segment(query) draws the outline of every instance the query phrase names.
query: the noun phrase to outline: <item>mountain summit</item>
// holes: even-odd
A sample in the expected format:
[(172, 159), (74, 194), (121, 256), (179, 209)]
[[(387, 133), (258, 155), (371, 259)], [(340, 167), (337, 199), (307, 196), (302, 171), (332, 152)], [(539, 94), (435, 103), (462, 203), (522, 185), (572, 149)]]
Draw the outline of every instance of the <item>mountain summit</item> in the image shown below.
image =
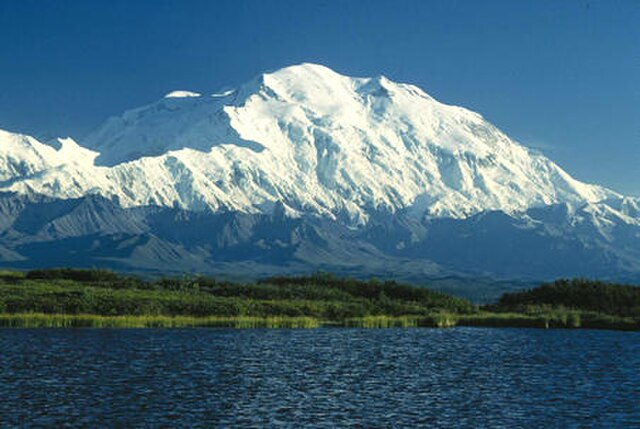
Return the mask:
[(203, 95), (188, 91), (175, 91), (155, 103), (125, 112), (122, 116), (111, 118), (74, 149), (43, 149), (31, 138), (23, 138), (23, 150), (3, 146), (5, 163), (21, 164), (24, 174), (16, 167), (1, 189), (22, 192), (32, 190), (58, 199), (96, 193), (109, 198), (116, 197), (123, 206), (159, 205), (193, 210), (238, 211), (249, 213), (268, 213), (276, 202), (281, 202), (293, 213), (313, 213), (357, 224), (366, 223), (373, 212), (409, 211), (415, 216), (463, 218), (487, 210), (501, 210), (509, 213), (557, 203), (581, 204), (620, 197), (607, 189), (578, 182), (550, 160), (519, 145), (479, 115), (463, 108), (440, 103), (413, 85), (396, 83), (382, 76), (370, 78), (349, 78), (320, 65), (301, 64), (258, 76), (247, 84), (225, 94)]
[[(397, 272), (400, 264), (420, 260), (416, 273), (434, 265), (492, 275), (532, 276), (640, 273), (640, 202), (602, 187), (580, 182), (544, 156), (515, 142), (477, 113), (439, 102), (414, 85), (393, 82), (383, 76), (364, 78), (343, 76), (322, 65), (301, 64), (262, 74), (238, 88), (219, 94), (203, 94), (185, 90), (173, 91), (158, 101), (109, 119), (81, 143), (68, 138), (45, 143), (24, 135), (0, 131), (0, 191), (4, 192), (0, 255), (18, 261), (43, 252), (41, 243), (58, 243), (62, 240), (109, 236), (109, 244), (87, 244), (93, 262), (116, 261), (132, 268), (157, 264), (202, 270), (220, 263), (261, 260), (268, 266), (298, 263), (308, 267), (333, 266), (348, 260), (368, 274), (373, 268)], [(510, 260), (524, 251), (526, 258)]]

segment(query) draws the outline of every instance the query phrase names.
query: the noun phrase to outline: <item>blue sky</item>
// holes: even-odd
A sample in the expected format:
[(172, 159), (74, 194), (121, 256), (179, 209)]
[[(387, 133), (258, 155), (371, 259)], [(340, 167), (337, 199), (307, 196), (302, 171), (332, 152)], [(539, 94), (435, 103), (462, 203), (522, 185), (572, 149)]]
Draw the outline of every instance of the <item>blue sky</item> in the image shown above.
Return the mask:
[(239, 84), (261, 72), (301, 62), (318, 62), (346, 75), (365, 76), (384, 74), (393, 80), (414, 83), (441, 101), (471, 108), (526, 145), (538, 148), (579, 179), (600, 183), (626, 193), (640, 195), (640, 1), (535, 0), (503, 1), (320, 1), (212, 1), (112, 0), (96, 1), (0, 0), (0, 128), (42, 136), (70, 135), (79, 138), (109, 116), (154, 101), (170, 90), (181, 89), (209, 92)]

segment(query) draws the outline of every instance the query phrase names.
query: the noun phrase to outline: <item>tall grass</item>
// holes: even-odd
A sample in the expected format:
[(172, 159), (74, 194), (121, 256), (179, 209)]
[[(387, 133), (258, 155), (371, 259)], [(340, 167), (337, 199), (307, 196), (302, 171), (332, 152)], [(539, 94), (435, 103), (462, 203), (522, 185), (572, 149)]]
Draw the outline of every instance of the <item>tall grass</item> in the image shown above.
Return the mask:
[(557, 329), (575, 329), (579, 328), (602, 329), (631, 330), (640, 330), (640, 321), (629, 317), (619, 317), (572, 310), (570, 311), (559, 311), (534, 314), (481, 312), (473, 314), (455, 314), (443, 312), (431, 314), (426, 316), (402, 316), (398, 317), (386, 316), (371, 316), (345, 319), (342, 326), (348, 327), (367, 328), (429, 327), (438, 328), (444, 328), (457, 326), (476, 327), (497, 327)]
[[(204, 277), (167, 278), (151, 281), (122, 276), (103, 270), (52, 269), (22, 273), (0, 270), (0, 327), (52, 328), (75, 327), (112, 327), (121, 328), (168, 327), (279, 328), (315, 328), (321, 326), (368, 328), (446, 327), (461, 326), (553, 328), (588, 328), (640, 330), (640, 288), (576, 283), (548, 286), (518, 294), (506, 295), (499, 303), (479, 308), (467, 301), (424, 289), (388, 282), (341, 279), (325, 275), (273, 278), (253, 284), (237, 284)], [(576, 299), (582, 306), (568, 306), (585, 285), (587, 294)]]
[(415, 327), (419, 326), (419, 317), (413, 316), (401, 316), (397, 317), (387, 316), (366, 316), (364, 317), (348, 318), (344, 320), (342, 326), (354, 328), (395, 328), (400, 327), (404, 328), (411, 327)]
[(419, 327), (444, 328), (457, 326), (478, 327), (501, 327), (559, 329), (579, 328), (629, 330), (640, 330), (640, 320), (573, 311), (566, 313), (552, 313), (532, 315), (513, 313), (479, 313), (471, 315), (459, 315), (441, 312), (425, 316), (386, 316), (382, 315), (322, 321), (312, 317), (271, 316), (267, 317), (237, 316), (208, 316), (204, 317), (149, 315), (130, 315), (110, 316), (87, 314), (64, 314), (22, 313), (0, 314), (0, 327), (7, 328), (188, 328), (197, 327), (250, 329), (261, 328), (272, 328), (276, 329), (289, 328), (318, 328), (324, 326), (379, 329), (390, 328), (415, 328)]
[(107, 316), (84, 314), (74, 315), (64, 314), (22, 313), (20, 314), (0, 314), (0, 327), (25, 328), (67, 328), (76, 327), (99, 328), (179, 328), (200, 327), (223, 328), (316, 328), (320, 326), (319, 320), (308, 317), (220, 317), (216, 316), (202, 317), (178, 316)]
[(426, 316), (386, 316), (382, 315), (351, 318), (344, 319), (343, 326), (347, 327), (368, 328), (389, 328), (428, 327), (434, 327), (441, 328), (452, 327), (456, 325), (457, 320), (455, 314), (440, 312), (442, 313), (436, 313)]

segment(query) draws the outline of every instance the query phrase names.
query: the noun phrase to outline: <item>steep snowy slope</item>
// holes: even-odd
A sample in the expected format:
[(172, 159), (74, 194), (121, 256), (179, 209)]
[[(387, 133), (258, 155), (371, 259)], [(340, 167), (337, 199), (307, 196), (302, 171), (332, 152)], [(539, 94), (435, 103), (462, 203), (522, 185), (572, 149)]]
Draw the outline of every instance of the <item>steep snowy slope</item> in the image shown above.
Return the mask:
[(113, 117), (80, 144), (69, 138), (44, 143), (28, 136), (0, 131), (0, 265), (26, 268), (46, 266), (101, 266), (121, 269), (256, 275), (326, 270), (352, 275), (404, 278), (414, 281), (463, 275), (531, 279), (584, 276), (640, 282), (640, 201), (594, 185), (580, 183), (547, 158), (518, 144), (474, 112), (440, 103), (415, 86), (391, 82), (384, 77), (350, 78), (318, 65), (304, 64), (265, 74), (230, 92), (208, 95), (183, 90), (172, 92), (157, 102)]
[(94, 160), (99, 154), (82, 147), (70, 138), (60, 139), (44, 144), (29, 136), (7, 132), (0, 130), (0, 186), (2, 190), (15, 191), (22, 194), (32, 194), (54, 195), (64, 198), (72, 198), (95, 192), (107, 193), (113, 192), (112, 185), (104, 179), (106, 169), (94, 167)]
[(355, 224), (366, 224), (375, 214), (402, 212), (416, 219), (440, 217), (464, 218), (490, 209), (510, 213), (560, 203), (578, 206), (612, 200), (622, 205), (622, 197), (607, 189), (578, 182), (552, 161), (516, 143), (473, 111), (440, 103), (413, 85), (393, 83), (384, 77), (364, 78), (345, 77), (321, 65), (302, 64), (259, 76), (236, 90), (222, 94), (202, 95), (187, 91), (174, 91), (161, 100), (111, 119), (85, 140), (86, 150), (70, 139), (59, 140), (59, 149), (36, 141), (30, 137), (0, 133), (1, 190), (22, 193), (39, 193), (58, 198), (70, 198), (88, 194), (101, 194), (125, 207), (156, 205), (194, 210), (233, 211), (248, 213), (271, 213), (276, 202), (282, 202), (290, 215), (315, 214)]

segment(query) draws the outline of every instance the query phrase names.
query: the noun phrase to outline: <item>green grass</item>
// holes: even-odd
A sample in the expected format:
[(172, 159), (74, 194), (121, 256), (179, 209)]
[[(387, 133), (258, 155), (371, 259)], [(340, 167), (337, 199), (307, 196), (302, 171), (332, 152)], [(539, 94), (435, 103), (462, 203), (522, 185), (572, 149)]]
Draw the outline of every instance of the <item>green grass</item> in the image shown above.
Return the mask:
[(398, 328), (421, 327), (426, 327), (443, 328), (455, 326), (457, 320), (456, 315), (448, 313), (434, 313), (434, 314), (423, 316), (370, 316), (355, 318), (350, 318), (346, 319), (342, 322), (342, 326), (360, 328)]
[(555, 311), (545, 313), (533, 314), (480, 312), (473, 314), (462, 314), (438, 313), (426, 316), (404, 316), (400, 317), (378, 316), (372, 316), (346, 319), (341, 326), (363, 328), (375, 328), (422, 327), (443, 328), (459, 326), (470, 327), (496, 327), (559, 329), (576, 329), (580, 328), (595, 329), (640, 330), (640, 320), (628, 317), (620, 317), (600, 314), (591, 312), (569, 311)]
[(23, 328), (180, 328), (199, 327), (222, 328), (315, 328), (320, 326), (319, 322), (315, 319), (308, 317), (226, 317), (212, 316), (206, 317), (172, 316), (105, 316), (90, 314), (55, 314), (33, 313), (18, 313), (14, 314), (0, 314), (0, 327)]
[(340, 325), (341, 326), (355, 328), (395, 328), (400, 327), (404, 328), (411, 327), (417, 327), (420, 317), (416, 316), (400, 316), (396, 317), (384, 316), (365, 316), (367, 317), (349, 318), (345, 319)]
[(581, 314), (576, 312), (567, 317), (556, 314), (542, 314), (536, 316), (512, 313), (481, 313), (470, 315), (460, 315), (440, 313), (427, 316), (370, 316), (337, 320), (321, 320), (311, 317), (295, 317), (279, 316), (263, 317), (241, 316), (226, 317), (220, 316), (195, 317), (189, 316), (135, 315), (106, 316), (91, 314), (62, 314), (26, 313), (0, 314), (0, 328), (184, 328), (197, 327), (220, 328), (272, 328), (279, 329), (288, 328), (299, 329), (303, 328), (338, 327), (377, 329), (392, 328), (445, 328), (458, 326), (473, 327), (497, 327), (563, 329), (587, 328), (596, 329), (640, 330), (640, 323), (634, 319), (592, 314)]
[(426, 315), (435, 311), (474, 312), (476, 307), (466, 301), (427, 290), (391, 283), (367, 282), (318, 277), (298, 278), (292, 278), (286, 283), (281, 277), (276, 283), (242, 284), (226, 283), (204, 278), (184, 279), (163, 279), (153, 282), (122, 278), (113, 279), (100, 272), (97, 278), (72, 272), (73, 279), (59, 277), (68, 273), (65, 269), (49, 273), (40, 271), (35, 274), (29, 273), (24, 277), (0, 278), (0, 313), (93, 314), (107, 316), (144, 316), (153, 315), (206, 317), (210, 316), (233, 317), (311, 317), (322, 320), (342, 320), (347, 318), (382, 315), (395, 316)]
[(421, 288), (389, 282), (342, 279), (325, 274), (305, 277), (283, 277), (267, 279), (254, 284), (238, 284), (200, 277), (166, 278), (147, 281), (102, 270), (54, 269), (21, 273), (0, 270), (0, 327), (213, 327), (236, 328), (313, 328), (324, 326), (371, 328), (480, 326), (489, 327), (584, 328), (640, 330), (640, 289), (630, 286), (620, 286), (588, 281), (561, 281), (522, 293), (506, 294), (495, 304), (480, 308), (466, 300)]

